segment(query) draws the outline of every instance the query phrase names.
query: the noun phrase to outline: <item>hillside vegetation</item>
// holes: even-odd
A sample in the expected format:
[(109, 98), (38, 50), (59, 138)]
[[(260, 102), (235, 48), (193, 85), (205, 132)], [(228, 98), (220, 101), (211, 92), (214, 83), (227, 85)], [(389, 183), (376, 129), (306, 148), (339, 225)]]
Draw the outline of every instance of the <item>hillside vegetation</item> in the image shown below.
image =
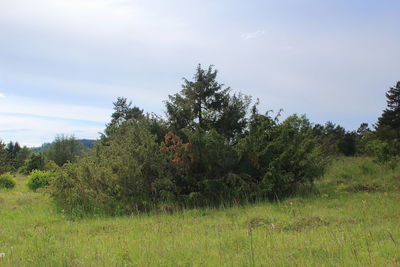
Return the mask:
[(216, 80), (217, 72), (212, 65), (204, 70), (199, 64), (192, 81), (185, 79), (179, 92), (168, 97), (165, 117), (145, 112), (121, 96), (115, 101), (111, 120), (96, 143), (90, 149), (73, 136), (58, 135), (42, 152), (36, 153), (16, 142), (0, 143), (0, 265), (19, 266), (273, 266), (297, 265), (302, 266), (384, 266), (400, 264), (399, 239), (400, 161), (400, 81), (386, 93), (388, 105), (372, 130), (363, 122), (356, 131), (347, 131), (339, 125), (328, 122), (324, 125), (312, 123), (303, 115), (294, 114), (281, 119), (281, 112), (259, 112), (260, 104), (249, 96), (233, 91)]
[(316, 188), (311, 192), (302, 192), (299, 196), (269, 203), (257, 203), (215, 208), (197, 208), (175, 211), (167, 209), (121, 217), (95, 216), (78, 219), (59, 211), (46, 193), (29, 191), (26, 186), (26, 176), (17, 176), (17, 185), (13, 190), (0, 190), (0, 253), (6, 253), (0, 260), (0, 266), (398, 266), (400, 262), (400, 214), (398, 208), (400, 201), (400, 167), (375, 164), (371, 158), (340, 158), (333, 161), (324, 177), (316, 183)]

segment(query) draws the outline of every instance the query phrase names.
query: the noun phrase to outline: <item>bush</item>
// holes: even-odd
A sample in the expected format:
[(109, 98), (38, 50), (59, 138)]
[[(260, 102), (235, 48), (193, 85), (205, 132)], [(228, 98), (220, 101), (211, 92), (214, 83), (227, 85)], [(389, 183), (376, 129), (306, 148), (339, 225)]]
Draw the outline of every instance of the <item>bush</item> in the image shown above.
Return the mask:
[(46, 187), (50, 185), (55, 176), (56, 175), (52, 172), (43, 171), (37, 170), (33, 170), (29, 176), (28, 179), (27, 184), (28, 188), (34, 191), (38, 190), (37, 189)]
[(33, 153), (35, 154), (31, 154), (29, 158), (26, 162), (24, 166), (23, 166), (18, 170), (23, 174), (28, 175), (34, 170), (43, 170), (45, 169), (45, 165), (46, 163), (44, 155), (41, 153)]
[(68, 163), (59, 169), (51, 187), (51, 195), (62, 208), (73, 213), (96, 213), (119, 214), (146, 211), (158, 207), (161, 203), (194, 206), (229, 204), (268, 198), (279, 198), (294, 194), (298, 188), (312, 185), (313, 181), (323, 174), (325, 166), (325, 159), (313, 135), (310, 123), (303, 117), (292, 116), (280, 123), (265, 115), (254, 114), (249, 131), (245, 136), (234, 141), (227, 141), (226, 137), (215, 130), (206, 131), (200, 128), (194, 130), (182, 129), (179, 137), (170, 131), (165, 137), (164, 143), (157, 143), (157, 135), (151, 134), (150, 121), (144, 120), (126, 122), (117, 128), (109, 137), (98, 143), (92, 151), (81, 157), (74, 163)]
[(174, 194), (174, 183), (171, 177), (170, 159), (167, 154), (160, 151), (160, 146), (156, 141), (157, 137), (150, 133), (148, 120), (133, 122), (128, 122), (116, 129), (114, 133), (104, 141), (97, 144), (93, 150), (79, 158), (76, 163), (66, 163), (57, 173), (51, 192), (56, 201), (66, 209), (71, 207), (88, 212), (99, 211), (114, 214), (135, 212), (141, 210), (149, 210), (154, 203), (168, 201)]
[(314, 180), (322, 176), (325, 170), (327, 160), (313, 135), (311, 123), (303, 116), (299, 117), (295, 115), (289, 117), (281, 123), (267, 115), (261, 115), (255, 112), (251, 119), (249, 133), (239, 142), (238, 149), (240, 156), (240, 164), (241, 172), (249, 174), (257, 185), (257, 191), (253, 193), (259, 198), (265, 197), (274, 199), (284, 197), (293, 194), (299, 186), (308, 185), (312, 185)]
[(0, 189), (4, 188), (7, 189), (11, 189), (15, 187), (16, 183), (13, 175), (9, 173), (6, 173), (0, 176)]

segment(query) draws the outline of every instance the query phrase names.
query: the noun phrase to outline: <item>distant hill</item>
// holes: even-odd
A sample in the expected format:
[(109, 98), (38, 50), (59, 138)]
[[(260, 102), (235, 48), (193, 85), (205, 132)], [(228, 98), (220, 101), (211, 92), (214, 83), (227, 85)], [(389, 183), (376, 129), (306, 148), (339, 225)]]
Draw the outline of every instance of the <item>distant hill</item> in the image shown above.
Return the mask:
[[(87, 148), (91, 149), (94, 145), (94, 143), (98, 140), (84, 139), (78, 139), (79, 142), (86, 148)], [(52, 143), (44, 143), (39, 147), (32, 147), (31, 150), (32, 152), (37, 153), (41, 152), (47, 149), (51, 144)]]
[(85, 147), (89, 148), (93, 148), (94, 144), (97, 140), (85, 139), (81, 139), (77, 140), (80, 141)]
[(32, 152), (37, 153), (41, 152), (45, 150), (49, 147), (51, 143), (44, 143), (39, 147), (32, 147), (31, 150)]

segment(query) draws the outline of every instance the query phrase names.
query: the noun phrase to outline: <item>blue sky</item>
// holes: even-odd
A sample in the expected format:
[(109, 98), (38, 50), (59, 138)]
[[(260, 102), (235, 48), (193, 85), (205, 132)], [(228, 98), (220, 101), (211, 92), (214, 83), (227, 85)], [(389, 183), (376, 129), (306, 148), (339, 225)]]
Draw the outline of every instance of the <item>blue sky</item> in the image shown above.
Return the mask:
[(284, 116), (294, 113), (306, 114), (311, 121), (321, 123), (332, 121), (354, 130), (362, 122), (375, 123), (386, 103), (384, 93), (400, 79), (400, 16), (400, 1), (342, 0), (282, 0), (270, 1), (206, 0), (200, 1), (162, 0), (0, 0), (0, 139), (7, 142), (11, 140), (30, 146), (52, 141), (57, 134), (73, 134), (79, 138), (97, 138), (112, 114), (112, 103), (119, 96), (125, 96), (146, 111), (164, 114), (163, 100), (180, 89), (183, 77), (191, 78), (198, 62), (205, 66), (213, 63), (219, 71), (219, 80), (233, 89), (260, 99), (262, 110), (284, 108)]

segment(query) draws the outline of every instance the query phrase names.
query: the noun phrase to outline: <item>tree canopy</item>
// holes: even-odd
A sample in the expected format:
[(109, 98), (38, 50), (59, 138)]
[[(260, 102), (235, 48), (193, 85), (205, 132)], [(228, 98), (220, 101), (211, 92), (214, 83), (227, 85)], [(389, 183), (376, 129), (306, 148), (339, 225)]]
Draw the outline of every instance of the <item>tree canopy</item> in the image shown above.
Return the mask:
[(250, 97), (240, 94), (230, 94), (231, 88), (227, 87), (217, 81), (217, 75), (218, 71), (211, 66), (204, 70), (199, 63), (192, 82), (184, 77), (184, 83), (180, 92), (174, 95), (170, 95), (166, 105), (168, 119), (173, 129), (178, 131), (185, 128), (193, 131), (200, 128), (205, 131), (214, 129), (228, 138), (232, 138), (238, 134), (242, 133), (246, 125), (246, 118), (247, 110), (251, 101)]
[(387, 108), (383, 111), (382, 115), (378, 118), (378, 122), (376, 128), (377, 133), (381, 138), (389, 140), (397, 139), (398, 141), (400, 138), (400, 80), (395, 86), (390, 88), (386, 94), (387, 102)]

